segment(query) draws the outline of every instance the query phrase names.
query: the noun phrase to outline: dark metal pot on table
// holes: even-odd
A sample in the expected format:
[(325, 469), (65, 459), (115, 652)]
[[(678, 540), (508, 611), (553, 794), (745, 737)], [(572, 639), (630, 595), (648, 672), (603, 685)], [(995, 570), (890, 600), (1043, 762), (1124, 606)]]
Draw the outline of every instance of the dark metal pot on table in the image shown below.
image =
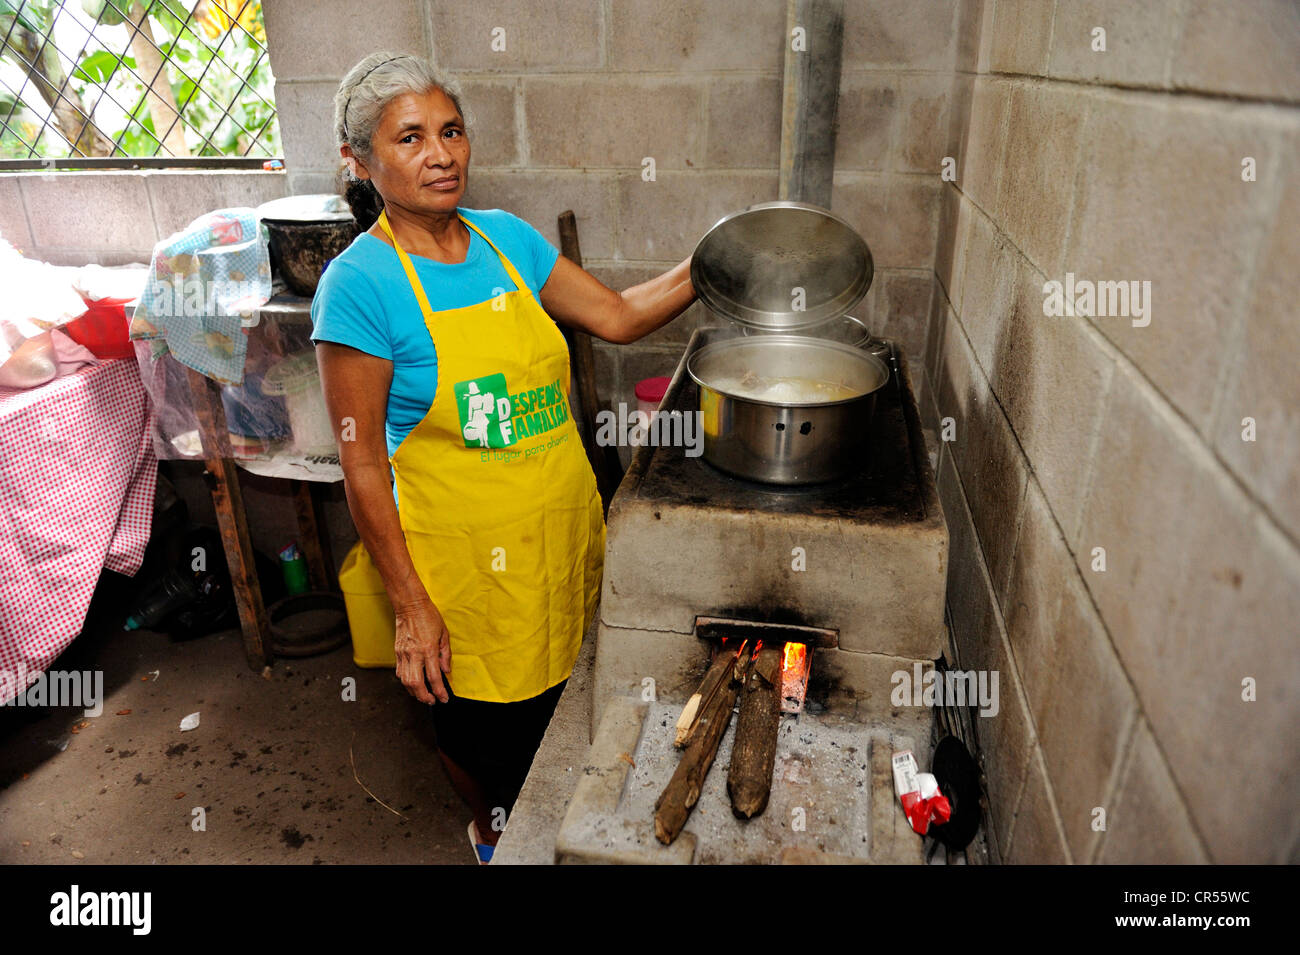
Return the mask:
[(265, 203), (258, 208), (258, 214), (268, 231), (269, 249), (273, 267), (291, 291), (305, 297), (313, 296), (320, 277), (328, 262), (347, 248), (360, 231), (357, 223), (345, 201), (339, 196), (331, 194), (314, 194), (285, 197)]

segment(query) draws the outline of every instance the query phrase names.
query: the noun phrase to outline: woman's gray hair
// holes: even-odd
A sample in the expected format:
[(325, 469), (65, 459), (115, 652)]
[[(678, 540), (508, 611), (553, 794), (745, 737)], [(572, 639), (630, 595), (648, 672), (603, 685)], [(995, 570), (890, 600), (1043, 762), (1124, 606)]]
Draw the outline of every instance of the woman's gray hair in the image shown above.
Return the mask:
[(348, 143), (357, 157), (365, 161), (371, 154), (373, 136), (384, 108), (394, 98), (407, 93), (421, 94), (433, 89), (439, 89), (449, 97), (469, 127), (471, 118), (467, 111), (462, 90), (455, 78), (437, 69), (425, 58), (413, 55), (379, 52), (368, 55), (351, 68), (341, 82), (334, 98), (334, 122), (336, 139), (339, 145)]

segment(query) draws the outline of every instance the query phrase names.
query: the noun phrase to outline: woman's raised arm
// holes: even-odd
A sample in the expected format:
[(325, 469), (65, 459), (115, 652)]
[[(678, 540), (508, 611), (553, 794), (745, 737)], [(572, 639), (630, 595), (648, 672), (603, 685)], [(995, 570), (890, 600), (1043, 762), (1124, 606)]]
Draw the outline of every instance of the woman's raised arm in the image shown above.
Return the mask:
[(540, 292), (541, 304), (555, 320), (607, 341), (622, 344), (633, 342), (666, 324), (687, 308), (696, 298), (690, 279), (690, 258), (684, 260), (669, 271), (621, 293), (611, 289), (561, 254)]

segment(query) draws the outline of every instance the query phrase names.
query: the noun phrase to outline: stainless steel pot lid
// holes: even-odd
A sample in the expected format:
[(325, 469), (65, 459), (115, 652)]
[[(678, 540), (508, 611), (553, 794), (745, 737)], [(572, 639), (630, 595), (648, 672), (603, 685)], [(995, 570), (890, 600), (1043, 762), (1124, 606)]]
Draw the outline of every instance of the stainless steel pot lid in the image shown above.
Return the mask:
[(350, 208), (345, 199), (337, 194), (309, 194), (284, 197), (266, 202), (257, 207), (258, 217), (265, 221), (293, 223), (313, 223), (346, 221), (354, 218)]
[(699, 298), (710, 310), (744, 325), (791, 331), (844, 315), (864, 297), (873, 279), (873, 261), (866, 242), (846, 221), (819, 206), (793, 201), (775, 201), (756, 204), (720, 219), (699, 241), (691, 259), (691, 280)]

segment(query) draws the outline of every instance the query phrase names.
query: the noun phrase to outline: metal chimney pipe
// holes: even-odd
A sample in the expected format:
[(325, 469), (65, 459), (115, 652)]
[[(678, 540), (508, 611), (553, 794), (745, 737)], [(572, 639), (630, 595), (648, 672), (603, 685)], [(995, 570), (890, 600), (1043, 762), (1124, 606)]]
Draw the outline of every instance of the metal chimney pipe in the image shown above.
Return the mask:
[(779, 199), (811, 203), (829, 209), (831, 202), (843, 37), (843, 0), (788, 0), (783, 99)]

